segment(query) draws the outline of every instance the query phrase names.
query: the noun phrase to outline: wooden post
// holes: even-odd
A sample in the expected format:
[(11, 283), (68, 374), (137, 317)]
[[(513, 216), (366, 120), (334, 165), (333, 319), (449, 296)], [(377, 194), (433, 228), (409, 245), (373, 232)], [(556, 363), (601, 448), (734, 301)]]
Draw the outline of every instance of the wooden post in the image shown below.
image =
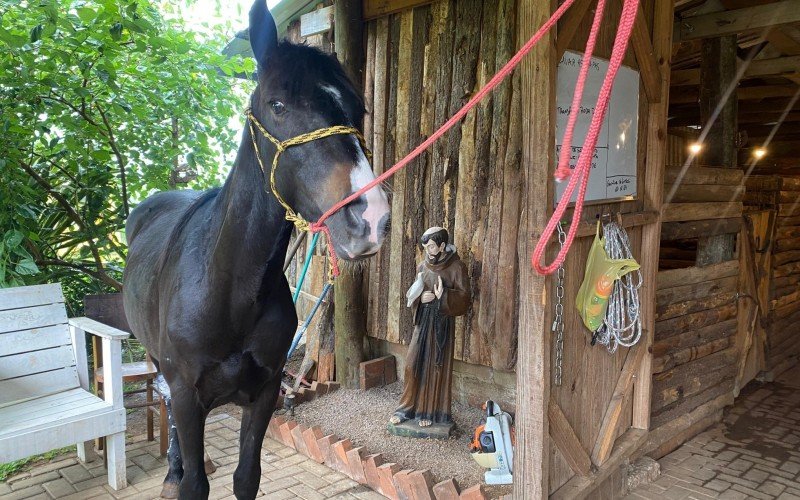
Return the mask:
[[(737, 99), (735, 91), (737, 72), (737, 35), (731, 35), (722, 37), (703, 39), (701, 51), (700, 105), (701, 119), (708, 131), (701, 155), (703, 163), (711, 166), (733, 168), (737, 167), (737, 150), (736, 146), (737, 124)], [(728, 260), (733, 257), (735, 236), (730, 233), (711, 236), (701, 237), (698, 242), (696, 265), (703, 266)]]
[(341, 273), (334, 286), (335, 300), (334, 316), (336, 380), (345, 388), (359, 388), (358, 368), (360, 363), (364, 360), (363, 343), (366, 333), (366, 302), (363, 290), (362, 282), (363, 273), (360, 264), (340, 261)]
[(334, 5), (334, 50), (338, 59), (344, 67), (352, 81), (359, 89), (363, 88), (364, 68), (363, 18), (362, 9), (362, 0), (335, 0)]
[[(522, 117), (522, 162), (525, 174), (522, 197), (524, 201), (519, 235), (520, 285), (518, 356), (516, 371), (516, 429), (517, 443), (514, 460), (514, 486), (513, 495), (514, 499), (545, 498), (549, 495), (549, 461), (551, 454), (549, 438), (548, 405), (550, 397), (550, 331), (545, 325), (545, 308), (549, 307), (545, 278), (534, 271), (530, 262), (530, 256), (546, 222), (550, 204), (552, 179), (550, 175), (554, 161), (554, 106), (556, 65), (554, 35), (552, 29), (526, 57), (518, 69), (521, 83)], [(550, 16), (556, 6), (556, 1), (520, 0), (517, 44), (521, 47)]]
[[(363, 287), (363, 266), (342, 261), (341, 266), (342, 272), (334, 285), (334, 316), (336, 380), (345, 388), (359, 388), (358, 365), (364, 360), (363, 341), (366, 335), (366, 300)], [(363, 66), (364, 58), (362, 8), (362, 0), (337, 0), (334, 4), (334, 38), (336, 55), (357, 88), (363, 88)]]
[[(661, 96), (657, 103), (650, 103), (647, 128), (647, 154), (645, 180), (644, 211), (650, 210), (660, 213), (664, 195), (664, 183), (667, 130), (667, 115), (669, 102), (670, 64), (673, 31), (672, 26), (674, 10), (674, 0), (656, 0), (654, 7), (653, 34), (652, 46), (661, 80)], [(632, 426), (639, 429), (649, 429), (650, 423), (652, 376), (652, 357), (651, 348), (654, 336), (656, 307), (656, 279), (658, 271), (661, 225), (660, 220), (653, 224), (644, 225), (642, 235), (642, 265), (643, 285), (640, 293), (643, 318), (643, 337), (640, 341), (647, 351), (636, 375), (634, 390)]]

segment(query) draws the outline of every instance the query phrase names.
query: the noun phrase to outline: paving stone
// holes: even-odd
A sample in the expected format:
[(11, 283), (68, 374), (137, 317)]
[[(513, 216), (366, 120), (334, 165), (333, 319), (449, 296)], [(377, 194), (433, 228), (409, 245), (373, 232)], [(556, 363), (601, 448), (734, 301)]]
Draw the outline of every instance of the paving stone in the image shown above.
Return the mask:
[(24, 490), (32, 486), (42, 484), (60, 478), (58, 471), (51, 471), (46, 473), (33, 476), (28, 474), (26, 478), (13, 482), (9, 481), (12, 491), (16, 492), (17, 491)]
[(753, 462), (740, 457), (729, 464), (728, 468), (738, 472), (745, 472), (753, 466)]
[(793, 462), (787, 461), (779, 467), (779, 469), (796, 475), (796, 474), (800, 473), (800, 463)]
[(60, 498), (76, 492), (76, 490), (69, 481), (63, 478), (61, 478), (48, 482), (42, 485), (46, 492), (54, 498)]
[(13, 491), (9, 495), (4, 495), (3, 500), (18, 500), (37, 497), (40, 498), (44, 497), (46, 494), (41, 484), (36, 484), (25, 488), (21, 488)]
[(748, 498), (746, 494), (733, 490), (728, 490), (719, 494), (717, 498), (724, 500), (743, 500)]
[(753, 481), (757, 483), (761, 483), (766, 480), (770, 477), (769, 473), (755, 467), (745, 473), (742, 477), (747, 480)]
[(724, 491), (731, 487), (731, 483), (727, 482), (718, 479), (714, 479), (705, 484), (705, 488), (719, 492)]
[(288, 490), (295, 494), (299, 497), (305, 500), (323, 500), (327, 498), (327, 496), (315, 489), (305, 484), (301, 484), (294, 486), (290, 487)]
[(733, 490), (741, 492), (746, 494), (750, 497), (755, 498), (761, 500), (773, 500), (773, 497), (770, 495), (762, 493), (753, 489), (742, 486), (738, 484), (734, 484), (732, 487)]
[(758, 490), (769, 495), (777, 497), (786, 489), (785, 485), (775, 482), (771, 481), (767, 481), (758, 488)]

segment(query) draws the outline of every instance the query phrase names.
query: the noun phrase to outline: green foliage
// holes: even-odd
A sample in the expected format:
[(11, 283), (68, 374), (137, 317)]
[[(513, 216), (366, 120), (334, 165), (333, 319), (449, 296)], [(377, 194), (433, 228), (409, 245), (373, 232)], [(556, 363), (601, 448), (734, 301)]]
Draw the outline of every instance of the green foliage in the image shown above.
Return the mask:
[(220, 33), (204, 39), (162, 16), (156, 7), (167, 5), (149, 0), (0, 0), (0, 179), (0, 287), (59, 280), (75, 295), (119, 289), (126, 253), (123, 226), (130, 207), (155, 191), (185, 186), (183, 179), (192, 179), (189, 187), (204, 188), (220, 180), (223, 156), (235, 148), (233, 133), (227, 123), (243, 107), (229, 74), (254, 71), (252, 60), (227, 59), (219, 53), (226, 40)]

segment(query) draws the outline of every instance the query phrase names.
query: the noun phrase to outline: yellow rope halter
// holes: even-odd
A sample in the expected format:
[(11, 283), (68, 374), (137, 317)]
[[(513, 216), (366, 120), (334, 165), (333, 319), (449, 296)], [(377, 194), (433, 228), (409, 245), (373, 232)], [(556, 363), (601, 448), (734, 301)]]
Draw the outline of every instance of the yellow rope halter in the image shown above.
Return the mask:
[(299, 231), (315, 232), (322, 231), (326, 233), (329, 250), (329, 283), (333, 283), (333, 277), (339, 273), (329, 231), (323, 224), (313, 228), (311, 224), (299, 214), (294, 211), (277, 190), (275, 177), (280, 155), (289, 147), (301, 145), (315, 140), (340, 134), (356, 136), (367, 158), (370, 163), (372, 158), (371, 151), (367, 148), (365, 139), (359, 130), (353, 127), (339, 125), (322, 128), (281, 141), (268, 132), (253, 114), (251, 108), (245, 109), (253, 145), (260, 168), (265, 178), (267, 174), (256, 139), (254, 125), (266, 139), (270, 141), (276, 148), (276, 152), (273, 158), (271, 170), (269, 174), (269, 181), (272, 192), (277, 200), (286, 210), (285, 218), (293, 223)]
[(276, 186), (276, 172), (280, 156), (288, 147), (296, 146), (334, 135), (353, 135), (357, 137), (367, 157), (371, 162), (371, 153), (367, 147), (364, 137), (359, 130), (353, 127), (339, 125), (327, 127), (308, 132), (283, 141), (279, 140), (269, 133), (253, 114), (249, 107), (245, 112), (248, 119), (248, 125), (250, 129), (251, 137), (258, 162), (264, 176), (267, 174), (256, 139), (254, 125), (266, 139), (270, 141), (277, 149), (272, 162), (272, 166), (269, 176), (270, 187), (276, 199), (286, 210), (286, 219), (294, 223), (298, 230), (311, 232), (311, 224), (300, 215), (296, 213), (280, 194)]

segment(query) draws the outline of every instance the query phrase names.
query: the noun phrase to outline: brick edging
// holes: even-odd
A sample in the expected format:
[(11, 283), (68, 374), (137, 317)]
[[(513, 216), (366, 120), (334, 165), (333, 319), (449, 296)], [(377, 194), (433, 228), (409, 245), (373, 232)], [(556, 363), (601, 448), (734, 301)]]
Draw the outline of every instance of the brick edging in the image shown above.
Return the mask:
[[(288, 419), (283, 416), (273, 416), (268, 427), (267, 436), (291, 448), (317, 462), (337, 471), (393, 500), (419, 499), (424, 500), (452, 500), (457, 499), (480, 500), (488, 499), (481, 483), (461, 492), (455, 479), (449, 479), (434, 485), (432, 473), (428, 470), (401, 469), (400, 464), (385, 462), (381, 453), (370, 453), (363, 447), (354, 448), (349, 439), (341, 439), (335, 435), (325, 435), (319, 426), (308, 427), (296, 421)], [(337, 389), (338, 385), (328, 383), (323, 390), (314, 390), (314, 397)], [(302, 398), (307, 401), (308, 392), (313, 391), (306, 391)]]

